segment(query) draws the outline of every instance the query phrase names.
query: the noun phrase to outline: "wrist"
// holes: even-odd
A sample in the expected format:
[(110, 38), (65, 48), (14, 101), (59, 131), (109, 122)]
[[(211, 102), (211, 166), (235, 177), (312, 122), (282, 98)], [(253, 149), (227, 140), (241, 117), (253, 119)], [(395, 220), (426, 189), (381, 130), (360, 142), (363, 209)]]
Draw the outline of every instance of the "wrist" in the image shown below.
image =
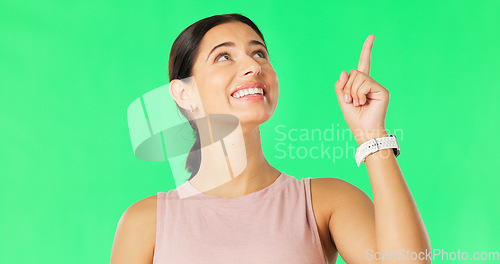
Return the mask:
[(393, 149), (383, 149), (369, 155), (365, 158), (365, 164), (369, 164), (370, 162), (371, 161), (383, 159), (386, 159), (390, 157), (396, 157), (394, 152)]
[[(395, 135), (385, 135), (384, 131), (380, 131), (382, 132), (371, 134), (365, 134), (365, 137), (359, 139), (357, 143), (361, 145), (356, 149), (355, 157), (356, 163), (359, 167), (361, 163), (367, 160), (385, 159), (391, 156), (397, 157), (400, 153), (400, 149)], [(366, 159), (371, 156), (373, 157), (370, 159)], [(362, 141), (367, 140), (364, 142)]]
[(355, 139), (358, 145), (359, 146), (369, 140), (374, 138), (387, 137), (388, 135), (387, 131), (385, 129), (375, 129), (368, 131), (364, 130), (354, 134)]

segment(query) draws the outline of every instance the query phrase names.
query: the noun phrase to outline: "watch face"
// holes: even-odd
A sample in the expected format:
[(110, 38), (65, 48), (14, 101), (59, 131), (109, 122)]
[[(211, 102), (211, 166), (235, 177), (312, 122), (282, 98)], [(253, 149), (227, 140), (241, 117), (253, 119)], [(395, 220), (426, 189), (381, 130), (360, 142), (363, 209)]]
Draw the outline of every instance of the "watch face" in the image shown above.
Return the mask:
[(395, 153), (396, 158), (400, 153), (400, 150), (399, 143), (398, 143), (396, 135), (392, 134), (389, 136), (393, 137), (396, 143), (397, 148), (395, 148), (393, 149)]
[(393, 148), (396, 158), (400, 153), (400, 150), (395, 148)]

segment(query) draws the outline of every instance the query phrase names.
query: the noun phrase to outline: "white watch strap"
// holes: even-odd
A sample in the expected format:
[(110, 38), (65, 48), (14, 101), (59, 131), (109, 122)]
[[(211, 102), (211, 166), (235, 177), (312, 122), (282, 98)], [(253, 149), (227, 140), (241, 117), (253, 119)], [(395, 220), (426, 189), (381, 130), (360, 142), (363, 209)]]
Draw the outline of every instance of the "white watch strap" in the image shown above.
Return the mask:
[(367, 156), (379, 150), (393, 148), (397, 158), (400, 152), (398, 143), (395, 135), (390, 135), (386, 137), (374, 138), (369, 140), (360, 145), (357, 149), (355, 154), (355, 158), (358, 168), (362, 162), (364, 162)]

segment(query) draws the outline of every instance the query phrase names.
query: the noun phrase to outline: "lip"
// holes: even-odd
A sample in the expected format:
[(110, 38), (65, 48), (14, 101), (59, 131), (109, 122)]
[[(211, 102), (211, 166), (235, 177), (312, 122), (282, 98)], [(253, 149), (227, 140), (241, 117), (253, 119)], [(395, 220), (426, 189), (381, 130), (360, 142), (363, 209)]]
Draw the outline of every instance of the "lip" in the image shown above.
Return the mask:
[(265, 96), (266, 92), (266, 87), (263, 83), (257, 82), (250, 82), (240, 85), (238, 85), (232, 92), (231, 90), (230, 96), (232, 97), (234, 93), (238, 92), (237, 91), (249, 88), (259, 88), (263, 89), (264, 93)]

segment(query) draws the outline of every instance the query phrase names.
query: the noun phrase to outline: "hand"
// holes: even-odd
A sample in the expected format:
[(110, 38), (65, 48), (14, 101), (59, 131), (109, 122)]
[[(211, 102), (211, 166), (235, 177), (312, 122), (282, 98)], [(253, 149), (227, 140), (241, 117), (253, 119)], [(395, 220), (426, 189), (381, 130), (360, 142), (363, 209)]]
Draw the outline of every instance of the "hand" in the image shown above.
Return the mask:
[(358, 66), (358, 70), (352, 69), (348, 75), (344, 70), (335, 84), (335, 90), (339, 104), (345, 120), (359, 145), (372, 138), (387, 136), (385, 128), (385, 118), (389, 101), (389, 91), (382, 86), (369, 76), (371, 51), (375, 35), (369, 35), (363, 46)]

